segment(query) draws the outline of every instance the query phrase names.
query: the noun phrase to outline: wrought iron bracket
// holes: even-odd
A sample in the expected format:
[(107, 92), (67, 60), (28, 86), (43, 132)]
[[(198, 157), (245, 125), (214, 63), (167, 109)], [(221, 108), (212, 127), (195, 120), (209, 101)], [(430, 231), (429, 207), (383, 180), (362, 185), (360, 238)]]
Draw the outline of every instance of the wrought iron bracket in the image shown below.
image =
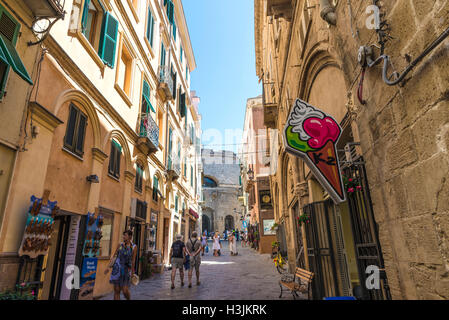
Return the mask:
[[(51, 30), (55, 23), (61, 19), (64, 20), (66, 12), (65, 10), (64, 12), (59, 15), (56, 17), (36, 17), (33, 22), (32, 25), (32, 31), (36, 36), (41, 35), (43, 36), (37, 41), (35, 42), (30, 41), (28, 42), (28, 46), (33, 46), (39, 44), (45, 40), (48, 36)], [(48, 26), (45, 30), (37, 31), (35, 28), (37, 23), (46, 20), (49, 22)], [(50, 21), (51, 18), (56, 18), (52, 21)]]

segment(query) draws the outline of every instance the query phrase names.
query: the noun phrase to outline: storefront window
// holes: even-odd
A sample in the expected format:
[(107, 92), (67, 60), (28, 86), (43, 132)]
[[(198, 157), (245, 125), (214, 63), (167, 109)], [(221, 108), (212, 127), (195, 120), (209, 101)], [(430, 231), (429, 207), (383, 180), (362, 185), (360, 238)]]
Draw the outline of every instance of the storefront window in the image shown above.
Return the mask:
[(102, 236), (100, 243), (100, 253), (99, 257), (105, 258), (109, 258), (111, 253), (112, 232), (113, 228), (113, 215), (111, 214), (102, 213), (103, 217), (104, 217), (102, 229)]

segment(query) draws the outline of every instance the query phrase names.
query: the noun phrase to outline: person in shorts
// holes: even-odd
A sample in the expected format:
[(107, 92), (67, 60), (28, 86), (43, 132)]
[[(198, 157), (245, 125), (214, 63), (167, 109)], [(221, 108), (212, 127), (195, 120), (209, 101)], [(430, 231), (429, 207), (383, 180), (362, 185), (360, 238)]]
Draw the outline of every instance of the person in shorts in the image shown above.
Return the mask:
[(201, 262), (201, 257), (200, 253), (202, 249), (201, 241), (198, 239), (198, 235), (196, 231), (193, 231), (190, 239), (186, 241), (186, 251), (190, 256), (190, 268), (188, 273), (189, 285), (188, 287), (191, 288), (192, 286), (192, 278), (193, 268), (195, 268), (196, 273), (197, 285), (200, 285), (199, 276), (200, 274), (199, 269)]
[(182, 235), (177, 233), (176, 237), (176, 241), (172, 245), (170, 252), (170, 263), (172, 266), (171, 283), (172, 281), (171, 289), (174, 289), (175, 287), (174, 283), (176, 274), (176, 270), (179, 269), (180, 276), (181, 280), (181, 286), (184, 286), (184, 265), (186, 254), (186, 250), (184, 242), (182, 240)]

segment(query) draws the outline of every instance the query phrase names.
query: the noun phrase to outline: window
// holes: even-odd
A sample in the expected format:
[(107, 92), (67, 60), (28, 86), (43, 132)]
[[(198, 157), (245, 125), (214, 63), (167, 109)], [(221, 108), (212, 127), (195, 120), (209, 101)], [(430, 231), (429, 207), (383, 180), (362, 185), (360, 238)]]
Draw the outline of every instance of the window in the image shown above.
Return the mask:
[(147, 212), (147, 203), (143, 201), (141, 201), (137, 199), (136, 204), (136, 217), (138, 217), (144, 220), (146, 220)]
[(142, 165), (138, 164), (136, 164), (136, 173), (135, 186), (135, 190), (139, 192), (142, 192), (143, 178), (143, 173), (144, 169)]
[(166, 53), (165, 48), (163, 42), (161, 45), (161, 60), (160, 63), (161, 61), (160, 65), (162, 66), (165, 66), (165, 59)]
[(204, 177), (203, 182), (203, 187), (211, 188), (215, 188), (217, 187), (217, 183), (212, 179), (208, 177)]
[(188, 81), (189, 75), (189, 69), (190, 68), (186, 67), (186, 81)]
[(100, 35), (101, 35), (100, 31), (103, 19), (104, 11), (99, 2), (95, 0), (90, 1), (86, 0), (83, 12), (82, 27), (82, 32), (93, 48), (98, 49), (99, 45)]
[(103, 217), (103, 224), (101, 228), (102, 236), (101, 240), (100, 241), (100, 252), (99, 257), (102, 258), (109, 258), (111, 251), (112, 234), (113, 228), (113, 218), (114, 218), (113, 214), (106, 213), (102, 211), (101, 214)]
[(173, 96), (173, 100), (176, 100), (177, 82), (176, 84), (177, 80), (177, 74), (174, 70), (173, 65), (171, 67), (171, 74), (173, 81), (173, 90), (172, 94)]
[(193, 166), (191, 166), (191, 173), (190, 177), (191, 177), (190, 181), (191, 187), (193, 187), (194, 175)]
[(184, 158), (184, 177), (187, 177), (187, 165), (186, 161), (187, 161), (185, 156)]
[(155, 175), (153, 178), (153, 190), (152, 197), (153, 201), (158, 202), (158, 179)]
[(178, 212), (178, 195), (176, 195), (175, 198), (175, 212)]
[(32, 85), (33, 83), (15, 48), (20, 29), (20, 25), (0, 4), (0, 100), (4, 95), (10, 68), (25, 81)]
[(183, 49), (181, 45), (180, 48), (180, 59), (182, 65), (183, 59)]
[[(94, 59), (99, 64), (103, 63), (109, 67), (113, 68), (115, 64), (115, 58), (118, 30), (118, 22), (105, 8), (100, 0), (84, 0), (81, 19), (81, 43), (85, 45), (85, 40), (82, 39), (83, 36), (87, 41), (89, 43), (85, 46), (89, 53)], [(74, 1), (74, 8), (76, 7), (80, 8), (81, 4), (81, 0)]]
[(175, 20), (173, 19), (172, 28), (172, 32), (174, 41), (176, 44), (176, 32), (177, 30)]
[(154, 28), (155, 24), (155, 23), (152, 12), (151, 13), (150, 5), (148, 8), (148, 19), (147, 24), (146, 37), (151, 47), (153, 47)]
[(109, 162), (108, 173), (114, 177), (118, 179), (119, 179), (120, 175), (120, 168), (121, 152), (122, 148), (119, 143), (114, 140), (112, 140), (111, 145), (111, 154), (110, 152)]
[(64, 148), (72, 152), (81, 157), (83, 156), (83, 151), (84, 145), (85, 135), (87, 124), (87, 116), (78, 108), (74, 104), (70, 104), (69, 117), (67, 122), (66, 133), (64, 139)]
[(120, 87), (126, 94), (129, 98), (131, 91), (131, 83), (132, 61), (132, 57), (126, 45), (123, 45), (120, 57), (119, 65), (118, 70), (117, 83)]
[(144, 114), (150, 113), (150, 110), (154, 112), (156, 112), (150, 101), (150, 87), (147, 81), (144, 78), (143, 82), (142, 93), (142, 102), (141, 113), (146, 113)]

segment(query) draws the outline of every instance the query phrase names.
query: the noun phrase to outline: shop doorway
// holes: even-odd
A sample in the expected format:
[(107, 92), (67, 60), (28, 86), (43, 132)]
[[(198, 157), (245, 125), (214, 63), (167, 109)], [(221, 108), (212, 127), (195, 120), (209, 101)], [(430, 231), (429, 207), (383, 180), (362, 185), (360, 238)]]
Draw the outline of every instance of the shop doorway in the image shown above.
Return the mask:
[(315, 277), (312, 283), (313, 295), (313, 300), (321, 300), (325, 297), (332, 297), (340, 295), (337, 273), (334, 256), (333, 243), (332, 235), (329, 218), (334, 205), (331, 199), (326, 201), (316, 202), (306, 205), (303, 209), (304, 213), (308, 215), (310, 222), (306, 226), (307, 253), (309, 262), (310, 271), (314, 273)]
[(235, 226), (234, 223), (234, 217), (229, 215), (225, 217), (225, 229), (228, 230), (233, 230)]
[[(351, 163), (343, 168), (344, 175), (353, 179), (362, 188), (347, 196), (354, 240), (355, 251), (361, 285), (358, 287), (354, 288), (354, 295), (359, 299), (384, 300), (390, 300), (391, 296), (387, 279), (378, 233), (378, 226), (374, 217), (372, 204), (369, 190), (369, 186), (363, 159), (361, 155)], [(380, 289), (372, 289), (368, 290), (365, 285), (368, 274), (366, 272), (368, 266), (377, 266), (380, 271)]]
[(212, 231), (210, 223), (210, 218), (206, 215), (203, 214), (202, 217), (202, 232), (206, 231), (207, 229), (208, 234)]
[(168, 263), (168, 257), (169, 249), (168, 251), (169, 233), (170, 219), (168, 218), (164, 218), (163, 221), (163, 258), (165, 263)]
[(145, 248), (144, 244), (145, 228), (145, 222), (138, 219), (131, 218), (126, 216), (126, 223), (125, 230), (129, 229), (133, 231), (133, 243), (136, 245), (137, 249), (136, 259), (135, 263), (136, 269), (136, 274), (140, 275), (141, 267), (140, 263), (140, 259), (144, 254)]

